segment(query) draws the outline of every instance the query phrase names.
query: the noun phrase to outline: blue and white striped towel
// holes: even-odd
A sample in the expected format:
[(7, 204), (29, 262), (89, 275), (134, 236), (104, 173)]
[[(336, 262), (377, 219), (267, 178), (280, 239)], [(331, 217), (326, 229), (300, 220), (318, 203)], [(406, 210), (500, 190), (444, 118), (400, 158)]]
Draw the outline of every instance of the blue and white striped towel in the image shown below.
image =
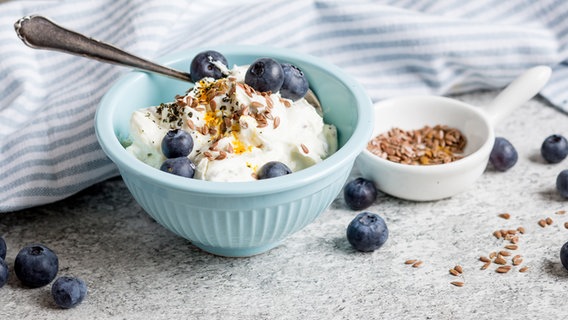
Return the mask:
[(413, 93), (449, 94), (504, 86), (525, 69), (541, 63), (553, 67), (553, 77), (542, 93), (555, 107), (568, 112), (568, 0), (475, 0), (405, 0), (341, 1), (292, 0), (272, 1), (143, 0), (137, 1), (8, 1), (0, 6), (0, 213), (57, 201), (118, 173), (99, 147), (93, 131), (93, 116), (99, 99), (109, 87), (126, 69), (56, 52), (31, 49), (23, 45), (14, 32), (13, 23), (23, 15), (42, 14), (67, 27), (113, 44), (150, 59), (174, 51), (217, 44), (260, 44), (289, 48), (321, 57), (339, 66), (361, 82), (375, 101), (392, 96)]

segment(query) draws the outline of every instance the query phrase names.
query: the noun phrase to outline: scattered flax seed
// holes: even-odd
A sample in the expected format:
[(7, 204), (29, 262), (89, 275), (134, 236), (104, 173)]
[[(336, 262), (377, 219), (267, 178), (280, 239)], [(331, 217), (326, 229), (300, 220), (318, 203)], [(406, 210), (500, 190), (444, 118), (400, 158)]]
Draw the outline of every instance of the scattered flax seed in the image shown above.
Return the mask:
[(486, 262), (490, 262), (492, 261), (488, 258), (484, 256), (482, 256), (478, 259), (483, 262), (484, 262), (488, 263)]
[(511, 237), (510, 242), (514, 244), (517, 244), (519, 240), (519, 237), (517, 236), (513, 236), (515, 237)]
[(456, 265), (454, 268), (457, 272), (461, 274), (463, 273), (463, 269), (460, 265)]
[(523, 260), (521, 256), (519, 255), (517, 255), (512, 258), (512, 263), (515, 267), (516, 266), (521, 264)]
[(492, 252), (489, 254), (489, 258), (492, 259), (494, 259), (497, 255), (497, 253), (496, 252)]
[(518, 227), (517, 230), (520, 232), (518, 233), (524, 234), (526, 232), (525, 228), (521, 226), (522, 227)]
[(548, 216), (545, 220), (547, 225), (551, 225), (553, 222), (553, 220), (549, 217)]
[(509, 250), (517, 250), (518, 248), (518, 246), (514, 244), (510, 244), (512, 245), (506, 245), (505, 248)]
[(504, 219), (510, 219), (510, 217), (511, 217), (509, 213), (502, 213), (498, 215), (500, 216), (499, 217), (503, 218)]
[(416, 261), (413, 265), (412, 263), (412, 267), (417, 268), (421, 267), (423, 265), (423, 261)]
[(497, 264), (504, 265), (508, 262), (500, 255), (498, 256), (497, 257), (493, 262)]
[(491, 262), (486, 262), (481, 268), (481, 270), (486, 270), (491, 264)]
[(519, 270), (519, 272), (523, 273), (528, 271), (529, 269), (529, 267), (527, 266), (523, 266), (525, 267), (521, 267)]
[(411, 260), (407, 260), (403, 263), (408, 264), (413, 264), (417, 262), (419, 260), (413, 259), (409, 259)]
[(456, 269), (455, 271), (455, 268), (451, 268), (453, 269), (449, 269), (449, 273), (453, 275), (454, 276), (459, 276), (460, 272), (459, 273)]
[(273, 121), (273, 126), (275, 130), (279, 125), (280, 123), (280, 117), (278, 116), (276, 116)]
[(493, 235), (498, 239), (502, 238), (502, 234), (500, 230), (498, 230), (494, 232)]
[(510, 256), (511, 254), (510, 252), (506, 251), (502, 250), (504, 251), (499, 251), (499, 255), (504, 256), (502, 257)]
[(565, 222), (564, 225), (565, 228), (568, 229), (568, 222)]
[(545, 228), (543, 227), (546, 227), (547, 224), (545, 220), (543, 219), (542, 219), (538, 221), (538, 223), (541, 227)]
[(511, 230), (507, 230), (507, 234), (511, 235), (515, 235), (517, 232), (517, 230), (513, 229), (509, 229)]
[(302, 151), (307, 154), (309, 153), (309, 149), (303, 144), (301, 144)]
[(555, 212), (557, 213), (555, 214), (562, 215), (566, 213), (566, 211), (564, 210), (560, 210)]
[(499, 267), (496, 270), (497, 273), (506, 273), (510, 271), (511, 270), (511, 266), (507, 265), (504, 265)]
[(453, 282), (449, 282), (453, 285), (458, 287), (462, 287), (466, 284), (464, 282), (460, 281), (451, 281)]

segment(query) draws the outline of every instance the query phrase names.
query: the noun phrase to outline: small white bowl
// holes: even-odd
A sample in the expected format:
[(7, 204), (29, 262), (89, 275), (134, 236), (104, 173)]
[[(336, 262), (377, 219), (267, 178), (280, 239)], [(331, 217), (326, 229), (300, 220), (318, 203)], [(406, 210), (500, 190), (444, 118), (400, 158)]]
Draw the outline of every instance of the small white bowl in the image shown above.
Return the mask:
[(363, 177), (373, 181), (378, 189), (387, 194), (404, 199), (418, 201), (430, 201), (450, 197), (469, 188), (485, 170), (495, 139), (493, 126), (513, 110), (535, 96), (550, 78), (551, 68), (544, 66), (538, 66), (528, 70), (516, 79), (485, 108), (479, 108), (451, 98), (436, 96), (414, 96), (393, 98), (379, 102), (374, 105), (374, 137), (395, 127), (405, 130), (419, 129), (425, 126), (446, 125), (460, 130), (468, 141), (462, 159), (445, 164), (427, 165), (412, 165), (396, 163), (382, 158), (365, 149), (357, 158), (356, 165)]

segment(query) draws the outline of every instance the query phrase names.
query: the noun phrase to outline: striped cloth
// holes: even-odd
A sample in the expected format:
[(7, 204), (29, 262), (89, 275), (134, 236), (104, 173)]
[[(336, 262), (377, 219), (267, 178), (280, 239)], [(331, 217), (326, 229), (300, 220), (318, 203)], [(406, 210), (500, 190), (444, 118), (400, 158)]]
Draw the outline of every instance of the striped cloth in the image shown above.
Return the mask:
[(56, 52), (31, 49), (23, 45), (14, 32), (13, 23), (23, 15), (42, 14), (67, 27), (113, 44), (150, 59), (173, 51), (218, 44), (258, 44), (290, 48), (320, 57), (341, 67), (361, 83), (374, 101), (397, 95), (425, 93), (444, 95), (502, 87), (527, 68), (539, 64), (553, 66), (553, 78), (541, 94), (557, 108), (568, 113), (568, 0), (475, 0), (417, 0), (331, 1), (299, 0), (266, 1), (256, 0), (232, 1), (181, 0), (99, 1), (35, 1), (9, 1), (0, 5), (0, 212), (8, 212), (59, 200), (118, 173), (115, 167), (100, 150), (94, 134), (93, 115), (101, 96), (126, 69)]

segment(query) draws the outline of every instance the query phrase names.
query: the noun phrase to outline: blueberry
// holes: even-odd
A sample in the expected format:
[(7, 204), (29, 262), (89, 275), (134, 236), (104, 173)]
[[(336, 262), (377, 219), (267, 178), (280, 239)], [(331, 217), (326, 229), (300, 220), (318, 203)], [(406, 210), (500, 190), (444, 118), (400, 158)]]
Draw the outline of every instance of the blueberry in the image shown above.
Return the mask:
[(41, 244), (34, 244), (25, 247), (17, 254), (14, 265), (15, 274), (24, 285), (34, 288), (43, 286), (48, 284), (56, 277), (58, 270), (58, 257), (51, 249)]
[(389, 233), (386, 223), (381, 217), (376, 214), (368, 212), (361, 212), (349, 223), (347, 230), (347, 238), (349, 242), (356, 250), (364, 252), (370, 252), (378, 249), (387, 241)]
[(568, 199), (568, 169), (565, 169), (558, 174), (556, 181), (556, 188), (558, 192), (559, 192), (561, 196)]
[(568, 270), (568, 242), (566, 242), (561, 248), (560, 252), (560, 256), (561, 262), (564, 267), (564, 268)]
[(496, 137), (494, 145), (492, 150), (490, 154), (489, 161), (497, 171), (506, 171), (511, 168), (515, 165), (518, 159), (518, 155), (516, 150), (512, 144), (506, 139), (502, 137)]
[(180, 176), (189, 178), (193, 178), (195, 171), (196, 167), (190, 159), (186, 157), (180, 157), (167, 159), (161, 164), (160, 170), (173, 174)]
[(55, 302), (59, 307), (67, 309), (72, 308), (81, 303), (85, 297), (87, 293), (87, 287), (84, 281), (79, 278), (66, 276), (62, 276), (57, 279), (52, 285), (51, 290), (52, 296)]
[(249, 67), (245, 75), (245, 83), (260, 92), (276, 92), (280, 90), (284, 81), (284, 75), (281, 64), (270, 58), (261, 58), (254, 61)]
[(303, 73), (299, 68), (295, 66), (290, 64), (285, 63), (281, 65), (283, 71), (284, 79), (283, 83), (280, 89), (280, 93), (282, 97), (295, 101), (305, 96), (307, 92), (309, 87), (308, 82)]
[(358, 178), (351, 181), (345, 185), (344, 190), (344, 198), (347, 206), (353, 210), (360, 210), (364, 209), (368, 207), (376, 200), (377, 194), (377, 190), (372, 182), (363, 178)]
[(9, 273), (9, 270), (7, 265), (4, 259), (0, 258), (0, 288), (4, 286), (7, 282)]
[(546, 138), (543, 142), (541, 146), (541, 154), (544, 159), (549, 163), (558, 163), (565, 159), (568, 155), (568, 140), (561, 135), (553, 134)]
[(190, 75), (194, 83), (202, 79), (207, 77), (215, 79), (221, 79), (224, 75), (222, 71), (215, 63), (220, 63), (227, 67), (228, 65), (227, 59), (220, 53), (212, 50), (201, 52), (196, 55), (191, 62), (190, 67)]
[(5, 241), (1, 236), (0, 238), (0, 257), (1, 259), (5, 259), (7, 250), (7, 247)]
[(265, 179), (272, 178), (292, 173), (291, 169), (283, 163), (276, 161), (271, 161), (266, 163), (258, 170), (257, 175), (258, 179)]
[(187, 157), (193, 149), (193, 139), (191, 135), (186, 131), (178, 129), (174, 129), (169, 131), (164, 137), (161, 144), (161, 149), (165, 157), (168, 158)]

